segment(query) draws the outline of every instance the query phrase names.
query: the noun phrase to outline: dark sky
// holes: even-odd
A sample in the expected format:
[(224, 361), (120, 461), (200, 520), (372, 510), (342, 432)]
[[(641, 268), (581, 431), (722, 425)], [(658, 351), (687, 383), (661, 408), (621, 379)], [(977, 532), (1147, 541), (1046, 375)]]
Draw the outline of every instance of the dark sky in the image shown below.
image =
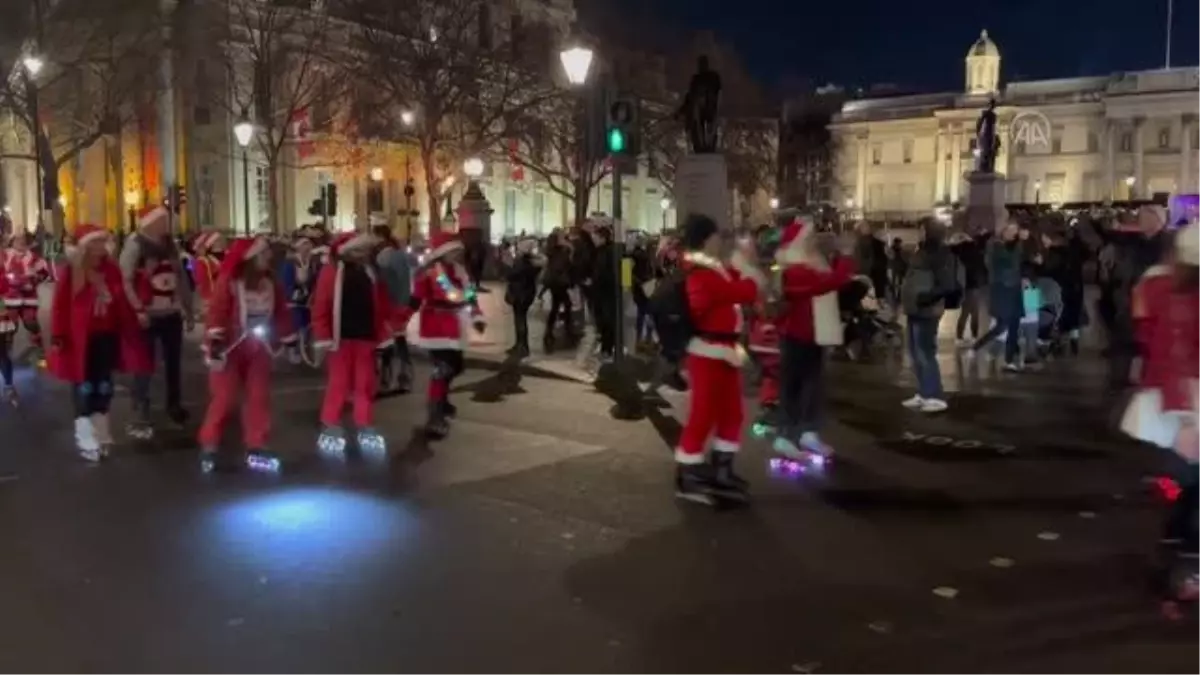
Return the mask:
[[(640, 7), (679, 29), (710, 29), (737, 48), (754, 74), (773, 85), (790, 76), (849, 85), (892, 83), (924, 91), (954, 89), (962, 86), (962, 59), (981, 29), (985, 27), (1001, 49), (1003, 80), (1068, 77), (1163, 67), (1167, 0), (803, 0), (744, 0), (730, 1), (678, 0), (580, 0), (609, 6)], [(1198, 60), (1198, 0), (1175, 0), (1172, 65), (1195, 65)]]

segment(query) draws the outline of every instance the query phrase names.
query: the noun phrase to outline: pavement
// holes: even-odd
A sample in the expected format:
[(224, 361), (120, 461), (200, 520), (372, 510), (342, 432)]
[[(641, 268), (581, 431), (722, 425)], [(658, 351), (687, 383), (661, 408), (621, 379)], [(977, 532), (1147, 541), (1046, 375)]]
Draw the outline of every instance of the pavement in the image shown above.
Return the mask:
[[(67, 391), (29, 369), (21, 369), (22, 408), (0, 410), (0, 461), (12, 474), (0, 484), (0, 527), (10, 544), (0, 560), (0, 671), (41, 672), (1198, 672), (1195, 618), (1168, 623), (1146, 590), (1145, 571), (1162, 508), (1143, 485), (1161, 458), (1108, 432), (1100, 365), (1086, 359), (1053, 363), (1042, 373), (1007, 375), (942, 356), (953, 408), (939, 417), (920, 417), (899, 407), (912, 381), (898, 355), (878, 363), (833, 365), (826, 438), (839, 452), (826, 474), (791, 478), (770, 474), (764, 441), (748, 441), (739, 466), (754, 485), (751, 507), (718, 512), (673, 500), (670, 451), (687, 401), (675, 396), (640, 421), (610, 420), (607, 400), (578, 382), (501, 372), (483, 359), (459, 379), (454, 397), (461, 411), (448, 439), (430, 444), (415, 433), (424, 409), (416, 394), (387, 399), (377, 404), (378, 424), (395, 453), (389, 462), (323, 460), (315, 455), (316, 413), (324, 383), (315, 373), (280, 365), (273, 394), (275, 447), (288, 462), (280, 475), (197, 473), (190, 428), (146, 446), (123, 443), (113, 462), (87, 466), (72, 454)], [(203, 369), (188, 353), (186, 404), (199, 417), (204, 400)], [(119, 422), (129, 414), (123, 396), (114, 412)]]

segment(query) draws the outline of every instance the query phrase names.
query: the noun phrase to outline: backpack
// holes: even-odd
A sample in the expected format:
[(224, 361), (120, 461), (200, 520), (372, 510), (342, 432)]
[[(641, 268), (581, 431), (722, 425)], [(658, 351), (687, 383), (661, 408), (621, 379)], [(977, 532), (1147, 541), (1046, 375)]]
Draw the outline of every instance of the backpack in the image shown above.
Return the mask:
[(665, 351), (682, 350), (692, 335), (691, 319), (686, 286), (687, 272), (679, 267), (672, 270), (658, 282), (648, 300), (648, 308), (663, 347)]
[(955, 281), (955, 289), (945, 296), (944, 305), (946, 309), (960, 309), (962, 306), (965, 290), (966, 281), (965, 276), (965, 269), (957, 255), (951, 254), (951, 263), (953, 270)]

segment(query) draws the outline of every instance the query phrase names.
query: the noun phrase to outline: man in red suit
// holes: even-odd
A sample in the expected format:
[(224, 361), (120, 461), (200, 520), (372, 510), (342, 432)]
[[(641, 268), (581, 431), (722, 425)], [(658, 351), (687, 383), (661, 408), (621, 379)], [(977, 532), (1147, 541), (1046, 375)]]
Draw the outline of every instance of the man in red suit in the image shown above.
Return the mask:
[[(767, 280), (753, 262), (754, 254), (750, 243), (741, 243), (726, 264), (721, 258), (723, 243), (717, 224), (706, 216), (689, 216), (683, 227), (683, 244), (687, 251), (682, 260), (686, 275), (684, 283), (692, 336), (687, 346), (686, 370), (691, 386), (689, 413), (676, 450), (676, 495), (682, 499), (710, 504), (714, 497), (739, 500), (746, 499), (747, 482), (733, 471), (734, 456), (740, 448), (743, 420), (742, 367), (746, 355), (740, 344), (742, 325), (742, 305), (752, 305), (767, 286)], [(706, 464), (705, 453), (711, 446), (711, 451)]]
[(9, 248), (0, 251), (0, 267), (4, 277), (2, 284), (3, 292), (4, 316), (0, 316), (0, 323), (12, 324), (14, 331), (17, 324), (23, 325), (29, 334), (32, 345), (40, 352), (43, 346), (40, 327), (38, 321), (38, 286), (50, 278), (51, 270), (46, 261), (29, 247), (27, 236), (23, 229), (19, 228), (12, 236)]
[(109, 409), (114, 391), (113, 373), (120, 370), (143, 375), (151, 370), (150, 358), (145, 352), (137, 316), (125, 293), (121, 272), (107, 251), (109, 235), (105, 229), (82, 223), (75, 228), (75, 248), (59, 272), (51, 309), (49, 373), (72, 385), (75, 413), (75, 437), (78, 450), (83, 458), (95, 462), (107, 457), (114, 442), (109, 422)]
[(376, 350), (390, 347), (393, 340), (391, 325), (393, 312), (385, 287), (370, 260), (379, 242), (373, 235), (364, 232), (339, 234), (330, 245), (331, 262), (321, 267), (312, 304), (312, 328), (315, 350), (327, 353), (328, 381), (320, 414), (323, 430), (317, 446), (324, 452), (340, 455), (345, 450), (346, 438), (341, 419), (346, 402), (350, 398), (359, 449), (379, 456), (386, 452), (385, 440), (373, 427), (373, 401), (377, 383)]
[(285, 345), (296, 341), (282, 286), (272, 273), (270, 245), (265, 236), (233, 241), (214, 282), (207, 303), (204, 347), (209, 367), (210, 400), (198, 435), (202, 469), (211, 471), (224, 429), (239, 397), (243, 397), (242, 428), (249, 466), (256, 469), (279, 470), (279, 457), (265, 449), (271, 426), (270, 405), (270, 385), (271, 363), (276, 345)]
[(432, 358), (434, 366), (427, 393), (428, 417), (426, 432), (434, 438), (444, 437), (449, 431), (448, 420), (456, 415), (457, 409), (449, 400), (449, 393), (453, 379), (463, 371), (463, 352), (468, 346), (471, 329), (482, 332), (486, 326), (476, 300), (476, 290), (463, 264), (464, 249), (458, 238), (451, 234), (437, 233), (431, 239), (431, 247), (422, 266), (415, 274), (411, 304), (417, 311), (418, 331), (417, 346), (426, 349)]

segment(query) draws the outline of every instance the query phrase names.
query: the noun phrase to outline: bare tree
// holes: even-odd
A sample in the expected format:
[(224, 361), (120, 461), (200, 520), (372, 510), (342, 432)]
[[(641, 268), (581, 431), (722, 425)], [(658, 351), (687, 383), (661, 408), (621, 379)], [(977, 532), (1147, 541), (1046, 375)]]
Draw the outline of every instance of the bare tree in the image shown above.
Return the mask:
[[(737, 189), (740, 194), (750, 195), (760, 190), (770, 191), (774, 185), (777, 162), (775, 120), (758, 118), (736, 118), (721, 120), (720, 137), (721, 151), (726, 161), (729, 187)], [(690, 152), (680, 123), (669, 114), (658, 114), (646, 124), (645, 145), (650, 176), (661, 182), (674, 195), (676, 172), (680, 159)]]
[[(440, 228), (443, 203), (466, 157), (500, 158), (506, 140), (517, 136), (517, 120), (556, 93), (547, 72), (554, 39), (547, 27), (531, 23), (517, 32), (496, 30), (493, 13), (498, 5), (488, 0), (342, 0), (337, 13), (357, 25), (350, 36), (350, 70), (361, 78), (366, 99), (359, 107), (355, 120), (362, 136), (410, 142), (417, 146), (426, 190), (431, 231)], [(510, 27), (516, 28), (521, 22), (512, 20)]]
[[(53, 2), (28, 3), (26, 11), (5, 12), (6, 29), (0, 35), (0, 69), (9, 75), (0, 80), (0, 108), (17, 124), (15, 150), (0, 154), (0, 159), (40, 159), (43, 179), (38, 198), (54, 208), (57, 227), (63, 225), (57, 171), (101, 140), (110, 139), (109, 166), (117, 166), (110, 179), (120, 180), (118, 140), (122, 131), (135, 123), (143, 107), (154, 98), (160, 85), (157, 77), (161, 54), (163, 19), (155, 0), (60, 0)], [(28, 56), (39, 60), (43, 68), (33, 77), (23, 64)], [(40, 152), (25, 150), (35, 138)]]
[(279, 176), (282, 168), (299, 164), (298, 132), (301, 127), (324, 128), (334, 114), (332, 104), (348, 91), (340, 72), (335, 43), (338, 35), (328, 12), (312, 10), (308, 1), (287, 2), (283, 1), (231, 0), (221, 10), (204, 15), (208, 30), (204, 34), (215, 38), (212, 43), (219, 52), (226, 77), (227, 91), (215, 92), (216, 103), (235, 119), (249, 118), (255, 126), (254, 144), (265, 163), (268, 177), (269, 226), (274, 231), (279, 230)]
[(584, 145), (585, 112), (579, 107), (579, 99), (575, 92), (564, 90), (528, 111), (521, 124), (512, 149), (512, 158), (543, 180), (550, 189), (573, 204), (580, 203), (571, 213), (588, 213), (590, 192), (611, 172), (611, 166), (601, 158), (587, 156)]

